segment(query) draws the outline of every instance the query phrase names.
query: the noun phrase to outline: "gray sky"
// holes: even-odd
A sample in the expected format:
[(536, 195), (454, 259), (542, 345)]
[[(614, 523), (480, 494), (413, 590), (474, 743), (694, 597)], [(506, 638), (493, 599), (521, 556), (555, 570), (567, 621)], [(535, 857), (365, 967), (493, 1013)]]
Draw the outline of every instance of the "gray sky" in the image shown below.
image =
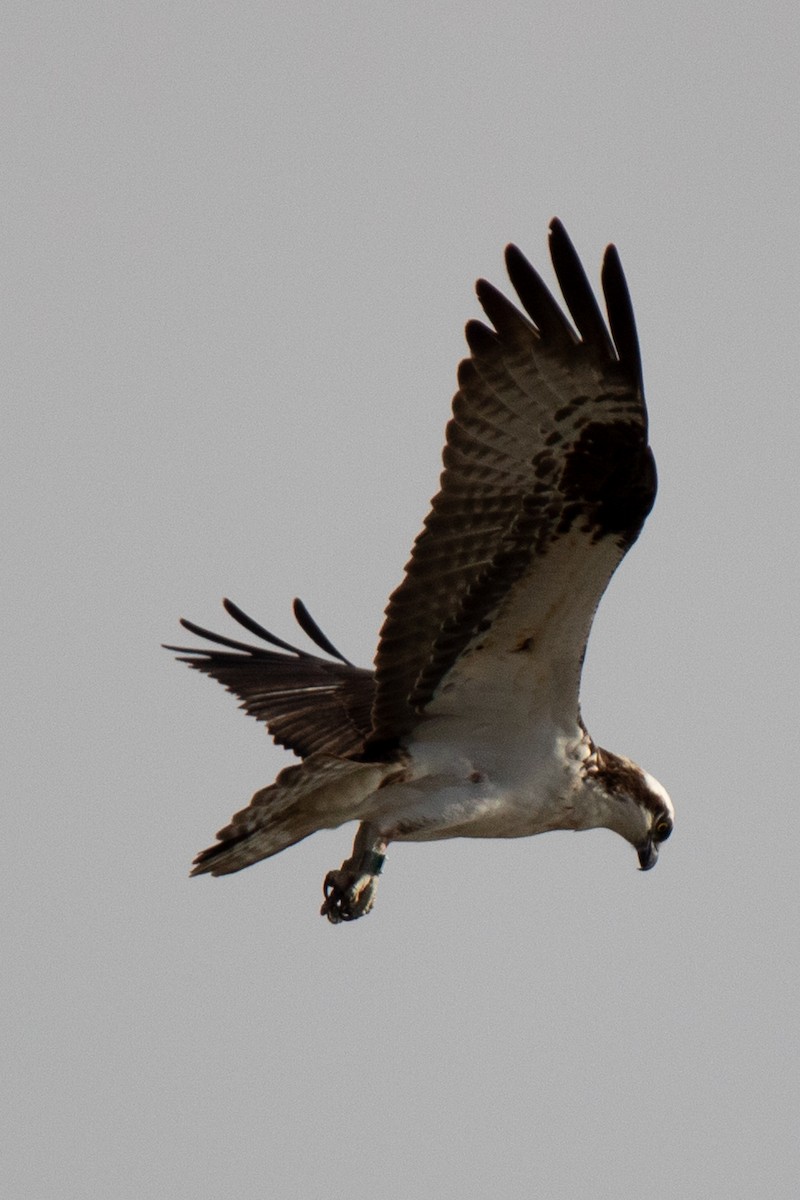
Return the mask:
[[(797, 634), (798, 20), (796, 4), (473, 3), (103, 3), (6, 5), (3, 67), (5, 367), (11, 426), (3, 435), (6, 846), (4, 871), (4, 1175), (10, 1196), (33, 1200), (336, 1199), (371, 1193), (388, 1200), (796, 1197), (798, 1169)], [(322, 876), (348, 853), (351, 829), (324, 834), (229, 880), (187, 880), (189, 859), (288, 760), (219, 687), (174, 664), (157, 644), (176, 639), (179, 614), (224, 631), (223, 594), (291, 640), (290, 600), (297, 593), (348, 657), (369, 664), (383, 609), (436, 487), (443, 431), (478, 274), (505, 285), (501, 248), (511, 238), (546, 269), (546, 221), (562, 216), (594, 281), (605, 242), (618, 243), (636, 304), (661, 491), (644, 535), (612, 584), (595, 626), (584, 678), (584, 715), (597, 742), (634, 757), (668, 786), (677, 807), (677, 829), (655, 872), (639, 874), (631, 848), (609, 833), (393, 848), (373, 915), (336, 929), (317, 916)]]

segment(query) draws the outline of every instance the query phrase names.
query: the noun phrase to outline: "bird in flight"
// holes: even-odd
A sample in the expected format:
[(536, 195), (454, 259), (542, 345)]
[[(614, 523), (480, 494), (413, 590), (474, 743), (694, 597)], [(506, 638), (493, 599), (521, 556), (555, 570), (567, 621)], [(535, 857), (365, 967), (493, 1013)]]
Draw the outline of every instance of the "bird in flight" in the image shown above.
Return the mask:
[(218, 680), (302, 762), (286, 768), (217, 834), (217, 843), (196, 856), (193, 874), (228, 875), (272, 856), (319, 830), (359, 821), (351, 856), (324, 879), (322, 914), (335, 924), (369, 913), (389, 843), (465, 837), (511, 838), (564, 829), (610, 828), (634, 847), (642, 871), (652, 868), (673, 827), (673, 807), (665, 788), (636, 764), (595, 744), (580, 717), (580, 672), (594, 613), (614, 571), (636, 539), (656, 497), (656, 472), (648, 440), (640, 355), (629, 291), (615, 246), (607, 247), (601, 269), (607, 324), (564, 226), (555, 219), (548, 230), (551, 259), (571, 322), (532, 266), (513, 244), (506, 249), (506, 266), (521, 309), (485, 280), (477, 281), (476, 292), (490, 325), (471, 319), (465, 329), (470, 355), (460, 363), (439, 488), (399, 585), (389, 598), (372, 671), (354, 666), (333, 646), (299, 600), (293, 607), (298, 624), (322, 655), (292, 645), (275, 636), (226, 599), (226, 612), (262, 644), (233, 640), (183, 619), (182, 625), (214, 648), (168, 647), (192, 667)]

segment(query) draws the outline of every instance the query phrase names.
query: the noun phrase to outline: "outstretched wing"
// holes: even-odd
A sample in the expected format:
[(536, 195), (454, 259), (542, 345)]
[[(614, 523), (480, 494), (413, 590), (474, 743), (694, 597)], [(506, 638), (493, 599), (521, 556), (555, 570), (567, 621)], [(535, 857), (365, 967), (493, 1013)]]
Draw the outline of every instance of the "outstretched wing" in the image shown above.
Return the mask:
[(638, 342), (626, 281), (614, 246), (606, 250), (601, 277), (611, 329), (606, 324), (576, 253), (560, 221), (550, 226), (550, 248), (554, 269), (577, 334), (534, 269), (513, 245), (506, 249), (507, 268), (527, 317), (486, 281), (477, 282), (477, 295), (494, 328), (472, 320), (465, 330), (472, 357), (461, 363), (444, 454), (440, 489), (415, 545), (403, 581), (390, 598), (377, 652), (373, 740), (380, 741), (409, 732), (423, 712), (476, 710), (500, 720), (516, 707), (530, 706), (530, 689), (548, 690), (558, 712), (566, 705), (577, 715), (580, 669), (593, 615), (613, 571), (636, 538), (656, 495), (655, 467), (649, 448)]
[(266, 724), (275, 741), (304, 758), (318, 752), (342, 756), (360, 753), (371, 728), (371, 710), (374, 698), (374, 673), (351, 665), (331, 644), (299, 600), (294, 603), (294, 614), (304, 632), (334, 660), (320, 658), (286, 642), (267, 631), (229, 600), (223, 601), (227, 612), (252, 634), (285, 653), (241, 642), (212, 632), (184, 619), (180, 622), (189, 632), (227, 649), (223, 650), (166, 646), (180, 655), (180, 660), (221, 682), (227, 689), (241, 699), (243, 710)]

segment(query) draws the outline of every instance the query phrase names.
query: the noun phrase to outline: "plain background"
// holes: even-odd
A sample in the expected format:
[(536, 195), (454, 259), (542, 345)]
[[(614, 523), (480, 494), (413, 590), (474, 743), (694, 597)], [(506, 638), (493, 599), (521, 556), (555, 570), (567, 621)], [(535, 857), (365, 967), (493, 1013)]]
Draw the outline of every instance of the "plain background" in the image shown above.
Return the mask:
[[(559, 3), (176, 2), (10, 3), (3, 18), (4, 221), (3, 650), (4, 1192), (15, 1200), (444, 1198), (793, 1197), (798, 1194), (797, 376), (798, 372), (798, 7), (793, 3)], [(661, 490), (644, 535), (612, 583), (593, 632), (584, 678), (583, 713), (597, 742), (637, 759), (672, 791), (677, 828), (655, 871), (641, 876), (631, 849), (610, 833), (394, 848), (370, 919), (334, 929), (317, 916), (322, 876), (348, 853), (352, 829), (323, 834), (229, 880), (187, 880), (189, 859), (288, 759), (218, 686), (174, 664), (158, 643), (179, 640), (178, 615), (236, 634), (218, 604), (224, 594), (290, 640), (296, 593), (348, 657), (369, 664), (384, 606), (436, 488), (442, 436), (478, 274), (505, 285), (501, 247), (515, 239), (549, 279), (545, 226), (554, 214), (565, 221), (594, 281), (606, 241), (618, 243), (636, 304)]]

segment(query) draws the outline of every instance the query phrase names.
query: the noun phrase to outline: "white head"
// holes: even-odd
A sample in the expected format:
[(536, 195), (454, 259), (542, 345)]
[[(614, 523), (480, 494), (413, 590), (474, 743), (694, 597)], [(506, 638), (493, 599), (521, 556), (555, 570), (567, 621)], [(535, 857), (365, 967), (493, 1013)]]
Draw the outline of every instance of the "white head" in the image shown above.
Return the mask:
[(633, 845), (637, 852), (641, 869), (647, 871), (657, 863), (659, 846), (671, 835), (674, 822), (674, 809), (669, 795), (657, 780), (630, 760), (597, 747), (587, 760), (584, 770), (586, 779), (592, 789), (600, 792), (603, 799), (601, 807), (603, 818), (599, 823), (618, 833)]

